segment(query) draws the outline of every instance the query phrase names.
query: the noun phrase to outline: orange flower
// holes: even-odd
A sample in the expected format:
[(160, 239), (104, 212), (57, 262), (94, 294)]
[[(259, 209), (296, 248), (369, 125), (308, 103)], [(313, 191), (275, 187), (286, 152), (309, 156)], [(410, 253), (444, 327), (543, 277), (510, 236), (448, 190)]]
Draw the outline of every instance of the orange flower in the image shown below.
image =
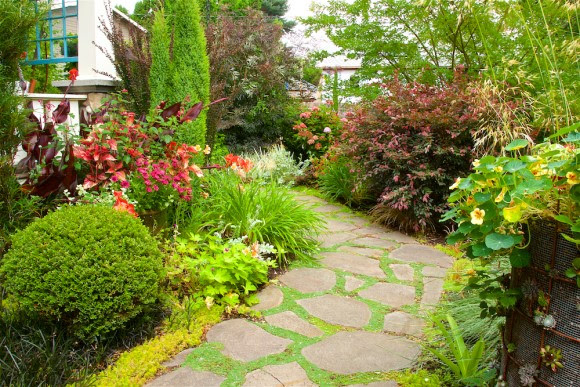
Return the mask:
[(136, 213), (134, 205), (130, 203), (124, 198), (123, 197), (123, 193), (120, 191), (116, 191), (115, 190), (114, 195), (116, 197), (116, 201), (113, 207), (115, 210), (128, 213), (136, 218), (138, 217), (138, 214)]
[(79, 74), (78, 70), (75, 68), (74, 68), (69, 71), (69, 80), (74, 81), (76, 80)]

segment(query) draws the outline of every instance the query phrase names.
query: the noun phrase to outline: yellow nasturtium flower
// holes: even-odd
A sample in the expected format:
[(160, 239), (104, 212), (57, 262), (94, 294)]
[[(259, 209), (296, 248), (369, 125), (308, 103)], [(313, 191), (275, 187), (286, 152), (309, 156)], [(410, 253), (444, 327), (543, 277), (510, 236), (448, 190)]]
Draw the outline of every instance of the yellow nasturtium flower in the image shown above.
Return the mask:
[(496, 166), (495, 168), (494, 166), (494, 171), (499, 173), (503, 172), (503, 167), (501, 166)]
[(505, 219), (509, 222), (514, 223), (518, 222), (522, 217), (521, 205), (517, 204), (510, 207), (507, 207), (503, 209), (503, 215)]
[(479, 209), (480, 208), (476, 208), (470, 213), (471, 219), (471, 223), (477, 225), (482, 225), (484, 220), (485, 214), (485, 210)]
[(476, 168), (480, 166), (480, 161), (479, 159), (475, 159), (472, 164), (474, 165), (472, 166)]
[(573, 185), (580, 184), (580, 177), (574, 172), (568, 172), (566, 175), (567, 180), (568, 184)]

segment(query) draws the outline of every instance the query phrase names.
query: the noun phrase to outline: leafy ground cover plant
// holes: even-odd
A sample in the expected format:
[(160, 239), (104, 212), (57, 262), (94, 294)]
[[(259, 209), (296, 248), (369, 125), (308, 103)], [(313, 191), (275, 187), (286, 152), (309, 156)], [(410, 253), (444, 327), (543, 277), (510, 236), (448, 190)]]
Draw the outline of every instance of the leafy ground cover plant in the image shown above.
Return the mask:
[(380, 202), (372, 212), (381, 222), (395, 223), (401, 227), (416, 230), (435, 227), (440, 217), (448, 208), (446, 201), (449, 194), (448, 188), (456, 176), (466, 174), (469, 170), (472, 146), (471, 131), (476, 128), (477, 120), (470, 108), (471, 98), (466, 79), (458, 69), (453, 81), (436, 87), (424, 84), (412, 83), (405, 84), (397, 78), (383, 85), (384, 95), (353, 113), (347, 114), (347, 120), (341, 138), (344, 153), (356, 163), (358, 170), (372, 195)]
[(269, 259), (274, 257), (276, 252), (272, 246), (255, 242), (250, 245), (244, 243), (245, 238), (230, 240), (224, 240), (218, 236), (190, 234), (184, 237), (179, 237), (170, 250), (166, 265), (168, 269), (167, 284), (169, 291), (180, 299), (187, 297), (202, 298), (209, 307), (214, 303), (223, 304), (230, 310), (244, 304), (256, 301), (249, 297), (251, 292), (257, 291), (258, 287), (268, 281), (268, 270), (276, 264)]
[(91, 341), (98, 337), (103, 337), (126, 325), (129, 321), (151, 310), (159, 296), (159, 283), (161, 276), (161, 254), (156, 242), (138, 220), (124, 213), (103, 206), (72, 206), (54, 212), (34, 222), (25, 229), (14, 235), (12, 247), (2, 260), (0, 271), (2, 285), (18, 303), (19, 308), (34, 315), (39, 315), (50, 321), (58, 321), (67, 326), (72, 334), (82, 340)]

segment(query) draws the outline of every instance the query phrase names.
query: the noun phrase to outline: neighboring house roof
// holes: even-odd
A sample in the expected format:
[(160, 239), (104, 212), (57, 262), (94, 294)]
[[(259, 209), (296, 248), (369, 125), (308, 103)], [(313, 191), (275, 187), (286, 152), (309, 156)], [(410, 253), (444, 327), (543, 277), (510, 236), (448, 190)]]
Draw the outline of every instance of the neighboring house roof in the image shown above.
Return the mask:
[(113, 11), (113, 16), (115, 16), (120, 17), (123, 21), (127, 22), (136, 28), (145, 33), (148, 33), (147, 29), (142, 26), (136, 22), (134, 20), (124, 13), (116, 8), (113, 8), (112, 13)]

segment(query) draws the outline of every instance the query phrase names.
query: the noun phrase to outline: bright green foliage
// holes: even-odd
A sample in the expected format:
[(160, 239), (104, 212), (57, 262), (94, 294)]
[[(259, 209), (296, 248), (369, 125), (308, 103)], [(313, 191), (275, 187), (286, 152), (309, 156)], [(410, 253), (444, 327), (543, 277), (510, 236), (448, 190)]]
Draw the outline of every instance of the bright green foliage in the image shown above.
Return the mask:
[(266, 183), (258, 181), (243, 184), (235, 173), (212, 173), (208, 179), (208, 189), (210, 196), (203, 204), (205, 210), (201, 216), (207, 227), (211, 227), (234, 237), (240, 237), (247, 236), (250, 243), (256, 242), (267, 243), (275, 247), (279, 265), (294, 259), (303, 260), (310, 260), (317, 247), (316, 236), (323, 226), (319, 215), (304, 205), (297, 202), (291, 192), (286, 188), (273, 183)]
[(94, 206), (76, 206), (61, 209), (33, 222), (24, 230), (14, 235), (12, 247), (3, 259), (0, 269), (0, 277), (7, 292), (15, 297), (22, 309), (68, 325), (74, 335), (84, 340), (91, 340), (96, 337), (101, 337), (123, 326), (129, 321), (144, 312), (156, 302), (159, 294), (159, 282), (161, 275), (161, 254), (155, 241), (138, 219), (106, 207)]
[(268, 281), (268, 270), (274, 263), (264, 259), (260, 253), (260, 245), (255, 245), (250, 247), (239, 241), (225, 241), (214, 236), (208, 236), (204, 241), (200, 236), (191, 234), (186, 238), (180, 238), (175, 247), (175, 253), (169, 259), (169, 280), (173, 289), (178, 289), (179, 297), (190, 295), (199, 296), (232, 306), (236, 306), (241, 302), (240, 298), (246, 296), (257, 290), (258, 286)]
[(514, 1), (510, 0), (488, 1), (421, 0), (417, 1), (399, 0), (332, 0), (316, 7), (315, 15), (303, 20), (311, 29), (323, 31), (340, 50), (336, 52), (361, 61), (362, 67), (346, 86), (346, 94), (359, 95), (373, 99), (379, 89), (373, 86), (361, 87), (360, 81), (367, 81), (399, 72), (407, 81), (433, 82), (451, 77), (453, 69), (459, 65), (465, 66), (471, 75), (483, 74), (499, 86), (516, 85), (524, 95), (539, 100), (534, 105), (532, 120), (550, 131), (562, 124), (570, 125), (577, 119), (580, 111), (577, 44), (579, 33), (578, 9), (571, 2), (547, 0), (533, 1)]
[[(206, 41), (197, 2), (186, 0), (173, 0), (167, 10), (158, 11), (153, 25), (151, 46), (152, 54), (152, 62), (150, 78), (152, 107), (157, 106), (162, 100), (170, 104), (183, 101), (188, 98), (194, 103), (201, 102), (208, 106), (210, 93), (209, 61), (206, 51)], [(180, 139), (190, 144), (205, 144), (206, 112), (203, 112), (197, 120), (184, 126), (177, 134)]]
[(448, 357), (440, 351), (432, 348), (426, 348), (436, 356), (464, 383), (468, 385), (482, 385), (484, 381), (485, 371), (479, 368), (485, 347), (485, 342), (481, 339), (470, 349), (467, 348), (458, 326), (451, 314), (446, 316), (449, 326), (444, 325), (437, 317), (433, 321), (439, 330), (439, 333), (444, 337), (446, 345), (451, 352), (452, 358)]

